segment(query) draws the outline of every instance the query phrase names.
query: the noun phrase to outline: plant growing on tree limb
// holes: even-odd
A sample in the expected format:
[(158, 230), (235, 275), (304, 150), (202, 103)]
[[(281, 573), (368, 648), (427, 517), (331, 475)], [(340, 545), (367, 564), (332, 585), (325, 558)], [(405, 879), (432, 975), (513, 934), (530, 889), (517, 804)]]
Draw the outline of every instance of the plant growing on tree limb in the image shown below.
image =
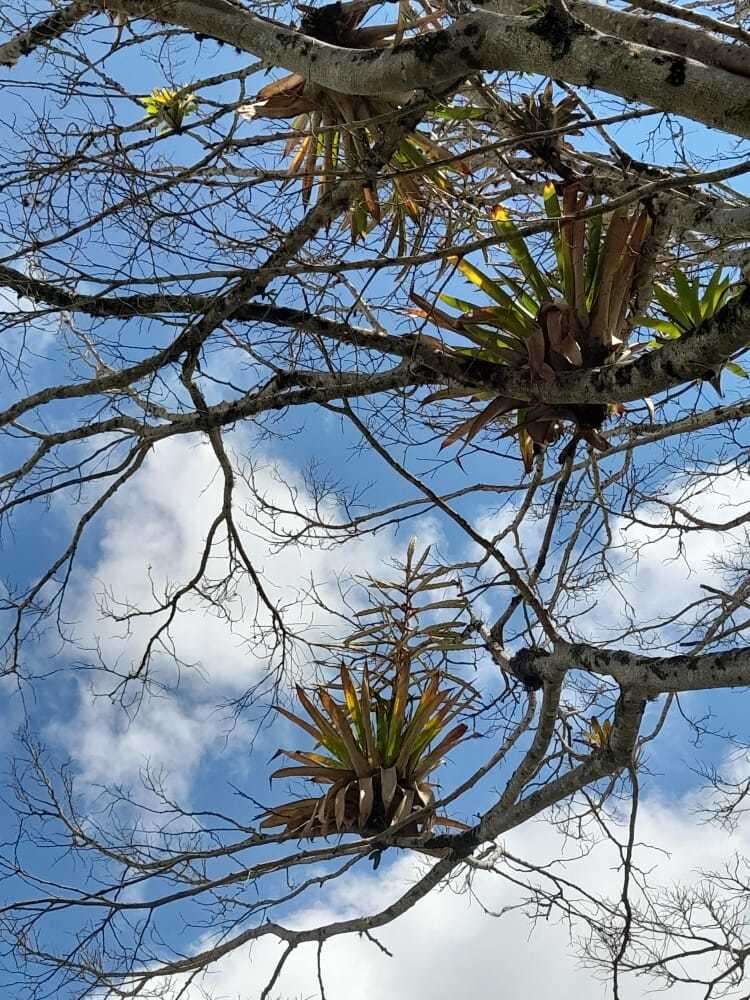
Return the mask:
[[(679, 267), (672, 271), (672, 289), (659, 282), (654, 284), (654, 303), (662, 314), (658, 317), (639, 317), (639, 324), (657, 332), (656, 344), (673, 341), (692, 331), (716, 315), (718, 311), (742, 291), (742, 285), (723, 276), (723, 268), (719, 267), (713, 273), (703, 289), (698, 279), (691, 280)], [(728, 360), (708, 380), (721, 396), (721, 375), (723, 368), (740, 378), (748, 378), (745, 369), (732, 360)]]
[[(545, 168), (553, 170), (563, 177), (569, 177), (571, 172), (569, 167), (562, 162), (560, 154), (565, 143), (564, 136), (582, 134), (576, 127), (585, 117), (579, 109), (577, 99), (571, 94), (555, 103), (552, 79), (540, 94), (522, 94), (518, 103), (502, 102), (501, 109), (509, 133), (520, 140), (520, 145)], [(537, 134), (550, 132), (555, 134), (534, 138)]]
[(405, 650), (395, 650), (390, 695), (382, 685), (372, 688), (366, 663), (363, 669), (361, 682), (358, 687), (344, 664), (339, 671), (345, 702), (338, 703), (325, 687), (318, 687), (318, 708), (300, 686), (296, 693), (312, 722), (307, 722), (280, 706), (275, 709), (309, 734), (326, 753), (292, 750), (278, 750), (297, 765), (277, 769), (270, 778), (302, 778), (328, 787), (321, 797), (296, 799), (282, 805), (270, 806), (260, 828), (285, 827), (286, 833), (304, 837), (326, 836), (330, 833), (355, 832), (366, 838), (395, 826), (404, 837), (429, 832), (434, 824), (468, 830), (466, 824), (433, 814), (434, 788), (428, 779), (444, 757), (464, 740), (468, 729), (466, 722), (447, 727), (470, 703), (459, 693), (440, 687), (440, 673), (432, 674), (421, 689), (415, 687), (410, 658)]
[[(427, 780), (446, 755), (465, 739), (470, 726), (455, 720), (475, 705), (477, 692), (445, 668), (434, 668), (435, 657), (451, 659), (476, 645), (460, 616), (468, 610), (464, 597), (443, 595), (456, 587), (440, 567), (429, 566), (430, 546), (417, 555), (415, 538), (409, 544), (400, 579), (387, 581), (364, 577), (368, 599), (365, 608), (355, 613), (360, 626), (343, 639), (342, 648), (362, 676), (358, 684), (343, 661), (336, 671), (344, 701), (339, 703), (333, 696), (334, 684), (317, 686), (317, 705), (299, 684), (296, 697), (310, 719), (306, 721), (279, 704), (275, 710), (315, 739), (314, 751), (279, 750), (275, 756), (285, 755), (297, 765), (276, 770), (270, 778), (302, 778), (328, 787), (322, 796), (297, 799), (268, 809), (260, 828), (285, 827), (286, 833), (306, 837), (326, 836), (330, 833), (355, 832), (367, 838), (395, 826), (402, 837), (429, 833), (434, 824), (468, 830), (464, 823), (434, 813), (434, 785)], [(450, 675), (455, 686), (445, 687)]]
[[(743, 147), (695, 123), (748, 135), (748, 33), (726, 5), (682, 6), (655, 0), (628, 11), (577, 0), (528, 9), (528, 0), (510, 0), (416, 24), (435, 9), (415, 8), (413, 21), (376, 38), (366, 27), (308, 15), (300, 31), (285, 6), (257, 8), (244, 0), (109, 0), (99, 3), (10, 0), (0, 14), (4, 113), (0, 118), (0, 391), (1, 693), (19, 688), (28, 718), (2, 799), (5, 847), (0, 847), (0, 991), (75, 1000), (199, 994), (285, 996), (287, 958), (317, 951), (319, 991), (327, 996), (327, 943), (348, 934), (393, 950), (397, 993), (406, 960), (420, 974), (422, 958), (403, 932), (445, 885), (478, 899), (487, 912), (561, 916), (618, 998), (632, 998), (631, 975), (705, 997), (746, 993), (750, 927), (734, 900), (746, 897), (748, 863), (663, 895), (641, 822), (677, 745), (692, 761), (707, 733), (705, 692), (722, 691), (739, 719), (750, 680), (746, 348), (750, 326), (750, 218)], [(701, 803), (721, 824), (741, 824), (747, 796), (746, 740), (732, 713), (721, 716), (737, 757), (702, 761), (719, 801)], [(156, 106), (143, 129), (143, 89), (188, 78), (201, 106), (167, 121)], [(458, 427), (493, 429), (489, 415), (467, 412), (468, 394), (496, 407), (500, 433), (475, 433), (462, 463), (436, 461), (437, 444)], [(538, 462), (521, 478), (514, 433), (529, 458), (561, 429), (594, 445), (561, 465)], [(394, 582), (381, 568), (416, 525), (437, 542)], [(288, 793), (267, 788), (266, 745), (291, 747), (278, 779), (296, 781)], [(446, 320), (439, 340), (405, 318), (413, 286), (422, 315)], [(285, 710), (304, 731), (301, 750), (280, 735)], [(723, 370), (725, 396), (717, 403), (700, 385)], [(422, 775), (447, 737), (451, 766)], [(601, 849), (606, 878), (576, 876)], [(472, 293), (440, 284), (459, 263)], [(429, 933), (446, 952), (457, 936), (436, 922)], [(381, 865), (362, 895), (355, 880), (369, 860)], [(299, 76), (264, 89), (266, 67)], [(213, 751), (228, 710), (227, 758)], [(440, 828), (438, 815), (468, 820), (471, 829)], [(414, 858), (406, 886), (390, 863)], [(605, 430), (597, 422), (612, 403), (622, 412)], [(557, 863), (556, 830), (574, 850)], [(277, 158), (286, 143), (297, 173)], [(237, 115), (256, 94), (256, 116)], [(549, 819), (545, 838), (524, 834)], [(303, 677), (300, 709), (290, 682)]]
[[(307, 205), (316, 181), (320, 197), (330, 191), (338, 171), (360, 172), (379, 131), (378, 122), (392, 114), (408, 95), (385, 95), (383, 99), (350, 95), (310, 84), (301, 73), (293, 73), (263, 87), (252, 102), (238, 109), (247, 118), (293, 119), (293, 128), (301, 134), (288, 139), (283, 154), (291, 158), (289, 176), (302, 175), (302, 201)], [(398, 237), (400, 254), (407, 250), (406, 219), (418, 225), (425, 223), (431, 200), (451, 195), (450, 168), (430, 166), (431, 161), (447, 158), (451, 155), (419, 130), (404, 137), (389, 163), (394, 172), (389, 198), (383, 206), (376, 181), (364, 178), (360, 195), (349, 208), (349, 222), (353, 243), (367, 234), (369, 218), (376, 224), (393, 215), (385, 249)], [(335, 46), (360, 49), (401, 41), (405, 33), (439, 24), (443, 11), (426, 0), (422, 3), (425, 13), (420, 17), (407, 0), (400, 3), (398, 22), (389, 25), (361, 26), (372, 4), (368, 2), (351, 4), (333, 3), (317, 8), (305, 7), (300, 29), (304, 34)], [(462, 162), (452, 170), (466, 174), (470, 171)]]
[(149, 117), (153, 118), (158, 125), (160, 121), (163, 131), (181, 131), (185, 118), (195, 112), (198, 102), (194, 94), (181, 92), (172, 88), (155, 88), (150, 95), (140, 100)]
[[(495, 303), (490, 306), (477, 306), (443, 292), (439, 299), (463, 313), (455, 318), (413, 294), (423, 313), (434, 322), (472, 341), (476, 347), (458, 349), (472, 357), (528, 371), (531, 382), (553, 382), (559, 372), (591, 369), (626, 360), (630, 355), (626, 342), (631, 325), (631, 300), (640, 280), (639, 267), (641, 249), (650, 227), (648, 212), (638, 207), (614, 212), (605, 228), (600, 214), (586, 221), (574, 218), (585, 207), (589, 198), (574, 185), (565, 185), (562, 206), (552, 183), (545, 186), (544, 201), (548, 218), (553, 222), (554, 270), (542, 271), (503, 207), (493, 209), (493, 224), (498, 235), (507, 241), (507, 249), (520, 272), (521, 280), (502, 270), (494, 280), (463, 258), (456, 261), (460, 272)], [(608, 450), (607, 440), (598, 432), (608, 413), (605, 406), (558, 406), (526, 402), (494, 395), (483, 411), (458, 425), (443, 441), (443, 448), (464, 437), (468, 443), (488, 424), (516, 411), (519, 420), (505, 435), (516, 434), (526, 470), (530, 472), (534, 454), (559, 438), (564, 420), (575, 423), (576, 434), (600, 451)], [(454, 397), (449, 390), (428, 396), (425, 402)]]

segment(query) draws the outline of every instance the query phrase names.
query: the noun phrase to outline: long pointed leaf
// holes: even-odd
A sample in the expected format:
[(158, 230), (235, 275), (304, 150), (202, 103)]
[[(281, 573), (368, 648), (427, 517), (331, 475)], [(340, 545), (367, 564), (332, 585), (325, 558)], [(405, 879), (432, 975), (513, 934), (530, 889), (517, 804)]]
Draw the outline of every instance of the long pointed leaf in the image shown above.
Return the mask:
[(341, 737), (314, 704), (302, 688), (298, 685), (296, 689), (299, 700), (318, 727), (319, 733), (319, 740), (331, 753), (342, 761), (346, 759), (346, 748)]
[(366, 758), (360, 750), (342, 708), (332, 698), (322, 687), (319, 691), (319, 696), (324, 707), (334, 722), (337, 731), (345, 747), (353, 768), (358, 777), (367, 775), (370, 770), (370, 766)]
[(408, 701), (408, 696), (411, 674), (411, 665), (408, 651), (404, 649), (396, 649), (396, 676), (390, 710), (390, 714), (386, 752), (386, 763), (392, 763), (396, 755), (402, 733), (404, 718)]
[(342, 662), (340, 672), (346, 707), (350, 717), (355, 727), (360, 748), (366, 752), (366, 743), (360, 707), (355, 687), (346, 667)]
[(296, 725), (303, 729), (318, 743), (323, 743), (321, 734), (319, 730), (315, 728), (306, 721), (297, 716), (282, 706), (276, 704), (273, 709), (281, 714)]
[(440, 764), (442, 757), (446, 754), (465, 738), (468, 727), (465, 723), (460, 723), (450, 731), (424, 759), (414, 771), (414, 780), (419, 781), (425, 777)]
[(343, 768), (317, 767), (310, 765), (304, 766), (300, 765), (281, 768), (273, 772), (270, 776), (272, 780), (276, 779), (298, 777), (304, 778), (312, 781), (333, 783), (338, 780), (347, 775), (351, 775), (351, 770)]
[(675, 322), (682, 328), (683, 332), (692, 329), (693, 324), (689, 314), (684, 309), (678, 298), (665, 287), (659, 283), (654, 283), (653, 294), (657, 301), (669, 318)]
[(483, 410), (476, 416), (458, 425), (441, 443), (441, 450), (462, 438), (468, 443), (477, 435), (482, 428), (495, 419), (517, 407), (517, 401), (500, 396), (498, 396)]
[(702, 320), (699, 297), (696, 286), (689, 281), (685, 273), (676, 267), (673, 271), (673, 278), (678, 301), (685, 314), (689, 317), (692, 326), (699, 326)]
[(370, 764), (375, 766), (381, 763), (377, 750), (377, 746), (374, 734), (372, 729), (370, 687), (369, 682), (369, 672), (366, 662), (363, 669), (363, 678), (360, 692), (361, 710), (361, 717), (365, 738), (365, 744), (367, 752), (367, 757)]
[(312, 752), (281, 749), (273, 756), (283, 755), (301, 764), (313, 765), (318, 767), (341, 768), (341, 762), (334, 758)]
[(497, 234), (505, 239), (505, 243), (511, 256), (522, 272), (534, 291), (540, 303), (551, 300), (551, 296), (546, 280), (534, 261), (528, 248), (515, 225), (510, 219), (509, 214), (503, 206), (497, 205), (492, 210), (492, 224)]
[(457, 267), (466, 278), (488, 295), (500, 305), (512, 309), (514, 305), (513, 300), (509, 294), (502, 288), (500, 284), (494, 281), (468, 261), (462, 258), (450, 257), (451, 261), (456, 263)]

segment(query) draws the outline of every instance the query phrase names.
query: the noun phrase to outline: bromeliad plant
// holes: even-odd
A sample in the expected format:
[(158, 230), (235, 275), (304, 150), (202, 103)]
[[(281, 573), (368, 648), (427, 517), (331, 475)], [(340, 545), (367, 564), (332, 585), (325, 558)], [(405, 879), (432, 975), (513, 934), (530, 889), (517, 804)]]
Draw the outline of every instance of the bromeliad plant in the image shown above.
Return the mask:
[[(434, 824), (464, 829), (464, 824), (434, 814), (434, 788), (429, 779), (447, 754), (467, 738), (468, 724), (455, 720), (475, 702), (476, 692), (455, 676), (448, 686), (446, 670), (434, 668), (435, 657), (473, 646), (463, 623), (452, 613), (450, 620), (431, 624), (425, 620), (447, 611), (460, 612), (465, 606), (461, 598), (441, 596), (449, 582), (442, 569), (426, 569), (429, 548), (416, 558), (414, 541), (410, 542), (401, 582), (367, 581), (371, 604), (356, 616), (376, 618), (375, 623), (357, 629), (338, 647), (351, 663), (338, 665), (339, 685), (318, 686), (314, 696), (298, 686), (297, 697), (309, 718), (305, 719), (278, 705), (276, 710), (309, 735), (315, 744), (310, 750), (278, 750), (293, 763), (274, 772), (271, 779), (300, 778), (322, 787), (318, 794), (296, 799), (267, 810), (260, 827), (310, 837), (349, 832), (369, 837), (398, 824), (401, 835), (410, 836), (430, 830)], [(334, 688), (344, 694), (341, 702), (332, 694)]]
[(140, 99), (148, 115), (153, 121), (155, 126), (161, 124), (161, 131), (181, 131), (185, 118), (196, 111), (198, 103), (196, 96), (191, 93), (184, 93), (172, 88), (155, 88), (147, 97)]
[[(742, 290), (742, 285), (724, 277), (723, 268), (719, 267), (714, 271), (704, 288), (698, 279), (691, 279), (679, 267), (672, 270), (673, 289), (659, 282), (654, 284), (654, 300), (662, 315), (656, 317), (648, 316), (639, 318), (639, 325), (655, 330), (658, 336), (651, 346), (658, 347), (661, 343), (678, 339), (712, 317)], [(734, 361), (727, 361), (723, 367), (739, 377), (748, 378), (747, 372)], [(708, 381), (721, 394), (721, 370)]]
[(275, 709), (312, 737), (318, 750), (279, 750), (277, 755), (287, 756), (295, 765), (280, 768), (271, 775), (272, 779), (298, 777), (326, 788), (320, 795), (296, 799), (269, 809), (260, 824), (263, 829), (284, 828), (285, 832), (303, 837), (325, 836), (334, 832), (372, 836), (398, 824), (403, 837), (429, 831), (434, 824), (466, 829), (462, 823), (434, 815), (434, 791), (428, 777), (441, 764), (443, 757), (467, 737), (467, 723), (449, 724), (468, 707), (468, 699), (453, 689), (441, 688), (440, 674), (431, 674), (421, 689), (412, 675), (410, 659), (401, 652), (394, 657), (394, 675), (390, 690), (373, 686), (366, 664), (358, 687), (345, 664), (339, 669), (344, 702), (336, 701), (324, 686), (317, 689), (318, 706), (299, 685), (296, 692), (310, 722), (279, 706)]
[(591, 747), (598, 749), (603, 749), (608, 746), (613, 729), (612, 722), (607, 719), (601, 724), (596, 716), (592, 716), (590, 720), (590, 727), (587, 733), (585, 734), (584, 739)]
[[(417, 556), (415, 543), (414, 539), (409, 545), (401, 576), (394, 580), (382, 580), (368, 575), (358, 580), (366, 589), (368, 596), (367, 606), (354, 614), (357, 625), (344, 639), (337, 649), (352, 664), (369, 664), (371, 674), (384, 682), (392, 675), (394, 650), (403, 650), (412, 664), (412, 672), (424, 674), (437, 671), (446, 674), (453, 669), (459, 657), (464, 660), (482, 646), (471, 631), (471, 608), (460, 592), (460, 584), (444, 567), (429, 565), (430, 545)], [(452, 680), (457, 684), (465, 684), (452, 672)]]
[[(585, 118), (578, 108), (578, 100), (572, 94), (555, 103), (553, 85), (550, 80), (541, 94), (525, 93), (517, 103), (501, 103), (501, 114), (508, 131), (519, 140), (519, 145), (546, 168), (554, 170), (563, 177), (569, 175), (570, 169), (562, 162), (561, 154), (566, 147), (564, 135), (580, 135), (581, 131), (576, 126)], [(552, 130), (564, 130), (555, 135), (538, 135)]]
[[(337, 172), (360, 170), (379, 134), (379, 121), (390, 117), (399, 104), (399, 95), (387, 95), (382, 98), (347, 95), (311, 84), (301, 75), (294, 72), (262, 88), (252, 102), (238, 109), (241, 115), (250, 118), (290, 119), (297, 134), (287, 141), (283, 155), (290, 158), (288, 177), (302, 176), (302, 203), (308, 205), (316, 182), (319, 198), (331, 189)], [(375, 183), (366, 179), (348, 214), (353, 242), (366, 234), (371, 220), (378, 224), (387, 216), (392, 216), (388, 245), (398, 237), (400, 253), (405, 251), (407, 218), (417, 225), (423, 224), (431, 202), (452, 192), (451, 174), (469, 174), (469, 169), (462, 161), (453, 166), (431, 166), (433, 162), (451, 157), (449, 152), (418, 130), (404, 138), (388, 163), (393, 175), (388, 198), (382, 203)], [(306, 13), (300, 28), (305, 34), (331, 44), (351, 48), (369, 48), (400, 40), (405, 32), (440, 23), (441, 10), (432, 0), (418, 0), (425, 13), (421, 16), (407, 0), (401, 0), (397, 23), (362, 27), (361, 23), (372, 3), (329, 4), (320, 8), (299, 7)]]
[[(650, 218), (642, 207), (616, 209), (605, 227), (601, 213), (584, 220), (571, 218), (589, 205), (589, 196), (574, 185), (564, 186), (561, 204), (554, 184), (544, 186), (544, 210), (553, 227), (554, 266), (547, 272), (535, 261), (529, 248), (503, 206), (493, 209), (493, 225), (520, 273), (520, 277), (499, 270), (493, 278), (465, 259), (455, 259), (456, 266), (469, 281), (493, 301), (491, 305), (477, 305), (445, 293), (439, 299), (460, 314), (449, 314), (417, 295), (412, 296), (422, 316), (472, 342), (473, 347), (454, 349), (492, 363), (528, 371), (530, 381), (553, 382), (559, 373), (620, 362), (628, 356), (627, 340), (634, 321), (633, 299), (640, 280), (641, 248), (650, 228)], [(490, 423), (515, 412), (517, 420), (502, 436), (517, 435), (525, 468), (530, 471), (534, 455), (559, 438), (565, 421), (575, 425), (574, 441), (582, 438), (598, 451), (609, 446), (599, 430), (609, 411), (606, 405), (553, 405), (527, 402), (478, 390), (459, 393), (448, 390), (430, 395), (424, 402), (466, 396), (489, 403), (480, 413), (460, 423), (443, 441), (443, 448), (463, 438), (468, 442)]]

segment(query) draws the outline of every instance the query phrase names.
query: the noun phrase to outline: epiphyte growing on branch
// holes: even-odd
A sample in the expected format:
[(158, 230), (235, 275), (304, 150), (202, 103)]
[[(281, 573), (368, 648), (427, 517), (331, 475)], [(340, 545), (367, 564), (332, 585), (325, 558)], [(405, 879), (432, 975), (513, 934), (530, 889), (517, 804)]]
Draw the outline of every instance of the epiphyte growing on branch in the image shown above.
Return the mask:
[(181, 131), (185, 118), (196, 111), (198, 103), (197, 97), (192, 93), (167, 87), (156, 88), (146, 97), (139, 100), (146, 110), (148, 116), (152, 119), (155, 126), (161, 124), (162, 131)]
[[(456, 268), (494, 303), (480, 306), (445, 293), (439, 299), (461, 313), (457, 316), (445, 312), (418, 295), (413, 296), (421, 315), (472, 342), (473, 347), (445, 347), (492, 363), (529, 371), (530, 382), (554, 382), (560, 372), (592, 369), (629, 358), (627, 339), (632, 323), (632, 298), (639, 281), (640, 251), (651, 224), (649, 214), (640, 206), (615, 209), (605, 227), (602, 212), (584, 219), (576, 217), (589, 207), (589, 196), (575, 184), (565, 185), (561, 204), (554, 184), (547, 184), (544, 191), (544, 209), (551, 226), (554, 257), (550, 270), (540, 266), (504, 207), (498, 206), (492, 211), (493, 226), (515, 265), (515, 274), (499, 269), (494, 279), (465, 259), (455, 259)], [(574, 423), (576, 435), (601, 452), (609, 447), (599, 430), (608, 413), (607, 406), (582, 404), (550, 405), (503, 397), (478, 387), (457, 393), (449, 389), (428, 396), (424, 402), (469, 396), (488, 403), (484, 410), (459, 424), (443, 441), (443, 448), (463, 438), (468, 442), (490, 423), (515, 412), (517, 420), (502, 436), (517, 436), (525, 469), (531, 471), (534, 455), (561, 436), (564, 421)]]
[[(278, 750), (294, 763), (272, 773), (272, 778), (301, 778), (326, 789), (317, 796), (299, 798), (268, 809), (261, 821), (262, 829), (284, 828), (286, 832), (308, 837), (347, 832), (370, 837), (397, 825), (401, 836), (414, 836), (438, 825), (467, 829), (461, 822), (436, 815), (434, 788), (429, 779), (448, 753), (467, 738), (468, 724), (457, 719), (475, 704), (476, 690), (450, 672), (451, 687), (446, 685), (449, 672), (438, 664), (450, 652), (474, 647), (460, 616), (467, 611), (463, 598), (442, 596), (455, 585), (441, 569), (428, 566), (429, 547), (417, 556), (414, 538), (408, 546), (402, 579), (390, 583), (365, 577), (369, 602), (356, 616), (362, 625), (343, 640), (340, 649), (350, 664), (339, 662), (336, 672), (339, 683), (318, 686), (314, 695), (297, 686), (297, 698), (309, 717), (305, 720), (279, 704), (275, 709), (315, 740), (311, 750)], [(333, 697), (334, 689), (343, 693), (343, 702)]]
[[(654, 303), (661, 315), (639, 317), (639, 325), (652, 329), (658, 334), (650, 346), (657, 348), (663, 344), (680, 338), (710, 319), (733, 298), (740, 294), (743, 285), (723, 276), (723, 267), (714, 270), (709, 280), (703, 287), (697, 278), (691, 279), (680, 267), (672, 270), (672, 289), (660, 282), (654, 283)], [(748, 375), (744, 368), (732, 360), (728, 360), (723, 367), (739, 378), (747, 379)], [(721, 369), (711, 375), (708, 381), (721, 396)]]
[[(561, 155), (565, 148), (564, 135), (580, 135), (581, 131), (575, 126), (585, 118), (578, 109), (578, 101), (572, 94), (558, 102), (554, 101), (553, 86), (551, 79), (541, 94), (525, 93), (517, 103), (502, 102), (501, 106), (504, 122), (511, 135), (518, 138), (519, 144), (544, 167), (553, 170), (564, 178), (570, 177), (571, 170), (563, 161)], [(553, 135), (544, 134), (565, 129)]]
[[(329, 193), (338, 175), (367, 171), (369, 157), (381, 134), (382, 126), (410, 95), (384, 95), (378, 98), (346, 94), (312, 84), (299, 73), (291, 73), (263, 87), (251, 102), (238, 108), (241, 116), (248, 118), (291, 119), (297, 134), (286, 143), (283, 156), (290, 157), (289, 178), (302, 177), (302, 203), (308, 205), (315, 185), (321, 198)], [(421, 131), (414, 131), (403, 139), (388, 163), (392, 176), (388, 198), (382, 201), (375, 177), (364, 177), (360, 193), (351, 206), (348, 217), (353, 242), (364, 236), (372, 221), (377, 224), (387, 217), (392, 217), (387, 246), (398, 236), (400, 253), (406, 250), (406, 220), (422, 226), (432, 201), (451, 193), (451, 175), (469, 175), (469, 169), (464, 161), (432, 167), (434, 162), (450, 158), (450, 153)], [(305, 34), (327, 43), (350, 48), (369, 48), (397, 42), (407, 33), (440, 24), (441, 9), (430, 0), (421, 0), (425, 13), (421, 16), (408, 1), (399, 4), (399, 20), (388, 25), (361, 25), (370, 5), (333, 3), (320, 8), (300, 7), (305, 13), (300, 28)]]
[(440, 675), (434, 673), (421, 688), (412, 679), (410, 658), (396, 650), (390, 687), (372, 684), (366, 664), (358, 686), (343, 663), (339, 673), (344, 702), (336, 701), (325, 686), (317, 688), (317, 706), (301, 686), (296, 689), (310, 722), (277, 705), (278, 711), (310, 735), (323, 752), (279, 749), (278, 753), (289, 758), (295, 765), (277, 769), (271, 778), (301, 778), (327, 788), (321, 795), (296, 799), (268, 809), (260, 824), (265, 829), (283, 827), (286, 832), (309, 838), (347, 831), (370, 837), (399, 824), (402, 836), (413, 836), (430, 830), (433, 824), (466, 829), (462, 823), (434, 814), (434, 788), (427, 778), (441, 763), (444, 756), (465, 738), (469, 726), (462, 722), (448, 729), (448, 725), (468, 703), (461, 694), (440, 686)]

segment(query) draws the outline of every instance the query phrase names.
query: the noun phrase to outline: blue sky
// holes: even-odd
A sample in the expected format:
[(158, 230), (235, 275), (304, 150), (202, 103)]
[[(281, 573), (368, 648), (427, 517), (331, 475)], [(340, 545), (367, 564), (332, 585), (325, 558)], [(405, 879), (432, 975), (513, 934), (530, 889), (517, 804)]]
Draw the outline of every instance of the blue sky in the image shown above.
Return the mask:
[[(101, 618), (98, 600), (106, 588), (118, 598), (148, 603), (152, 581), (161, 586), (191, 571), (218, 498), (215, 463), (204, 441), (179, 439), (159, 446), (141, 473), (91, 526), (82, 545), (65, 612), (67, 627), (80, 643), (76, 653), (60, 647), (52, 631), (28, 649), (30, 672), (54, 674), (31, 688), (4, 681), (4, 749), (10, 750), (9, 730), (26, 723), (45, 743), (53, 760), (71, 758), (86, 808), (96, 809), (102, 783), (138, 789), (145, 767), (163, 775), (167, 789), (188, 807), (230, 813), (246, 824), (254, 817), (247, 796), (266, 802), (286, 792), (268, 789), (269, 757), (290, 735), (278, 721), (256, 733), (257, 716), (251, 711), (235, 719), (226, 704), (261, 674), (265, 662), (250, 647), (242, 620), (233, 628), (190, 602), (174, 628), (180, 657), (201, 667), (178, 674), (166, 658), (156, 665), (163, 686), (130, 711), (104, 697), (107, 680), (91, 670), (98, 645), (108, 662), (126, 665), (141, 653), (144, 636), (138, 625), (130, 636)], [(447, 891), (426, 902), (383, 938), (395, 947), (410, 940), (409, 962), (392, 961), (358, 941), (339, 943), (330, 947), (330, 997), (367, 998), (395, 991), (418, 999), (455, 996), (472, 973), (487, 993), (504, 975), (509, 997), (522, 987), (541, 1000), (570, 996), (588, 1000), (605, 996), (605, 988), (573, 959), (564, 929), (552, 922), (527, 941), (527, 926), (517, 914), (498, 922), (484, 915), (479, 901)], [(367, 501), (376, 506), (414, 495), (378, 456), (360, 451), (357, 433), (332, 413), (302, 409), (284, 416), (277, 430), (290, 436), (265, 441), (245, 426), (228, 436), (235, 455), (251, 457), (263, 489), (281, 503), (284, 482), (299, 488), (301, 505), (311, 502), (301, 475), (311, 457), (346, 489), (368, 483)], [(665, 862), (659, 876), (688, 878), (700, 861), (745, 845), (748, 834), (713, 834), (710, 849), (691, 815), (699, 779), (689, 770), (697, 758), (688, 726), (675, 714), (651, 752), (652, 777), (644, 778), (644, 839), (682, 847), (682, 855)], [(444, 516), (432, 513), (396, 532), (390, 529), (327, 552), (300, 549), (274, 554), (266, 539), (249, 533), (257, 563), (275, 592), (291, 600), (302, 582), (312, 577), (333, 599), (338, 575), (379, 571), (386, 561), (401, 557), (411, 534), (434, 543), (448, 561), (473, 557), (471, 545)], [(81, 511), (70, 496), (51, 503), (18, 512), (3, 539), (3, 579), (20, 585), (36, 577)], [(681, 562), (671, 562), (672, 542), (654, 543), (627, 575), (645, 618), (652, 604), (714, 578), (709, 562), (712, 543), (697, 539), (690, 559), (696, 572), (691, 578)], [(339, 915), (364, 904), (376, 906), (415, 875), (411, 858), (395, 857), (376, 872), (360, 871), (310, 904), (288, 907), (284, 916), (296, 923)], [(177, 84), (242, 66), (246, 59), (206, 41), (194, 63), (194, 45), (173, 62), (172, 78), (129, 48), (108, 70), (142, 94), (163, 83)], [(412, 469), (427, 471), (444, 462), (429, 480), (432, 489), (457, 490), (476, 478), (503, 486), (518, 479), (519, 463), (484, 454), (462, 458), (463, 467), (437, 454), (437, 441), (430, 441), (411, 454)], [(218, 995), (254, 996), (274, 949), (260, 946), (248, 965), (244, 950), (215, 971)], [(30, 388), (51, 383), (61, 370), (65, 349), (58, 332), (40, 325), (41, 344), (24, 375)], [(729, 731), (742, 732), (744, 696), (734, 693), (685, 698), (686, 707), (698, 716), (711, 709)], [(527, 849), (544, 859), (565, 849), (557, 831), (537, 823), (509, 838), (513, 850)], [(585, 880), (617, 890), (615, 863), (605, 848), (578, 866)], [(488, 531), (507, 516), (481, 493), (459, 507), (465, 515)], [(278, 996), (310, 995), (311, 967), (306, 953), (291, 966)], [(477, 895), (494, 911), (513, 902), (513, 892), (498, 880), (479, 875)], [(70, 860), (56, 852), (29, 851), (39, 870), (55, 878), (74, 877)], [(456, 812), (466, 819), (488, 802), (504, 774), (491, 774)], [(443, 773), (466, 773), (487, 757), (489, 741), (476, 740)], [(750, 487), (745, 476), (731, 480), (732, 497), (708, 494), (703, 509), (718, 510), (728, 501), (750, 503)], [(189, 942), (208, 932), (182, 926), (193, 915), (176, 909), (164, 919), (164, 932)], [(129, 337), (129, 351), (134, 358), (172, 333), (150, 325), (147, 346), (136, 336)], [(617, 598), (604, 592), (591, 619), (595, 625), (611, 620)], [(165, 156), (195, 156), (192, 139), (164, 140)], [(704, 763), (719, 763), (725, 752), (724, 743), (708, 738), (699, 752)], [(374, 300), (390, 297), (392, 276), (382, 274), (367, 290)], [(5, 207), (0, 249), (13, 254), (13, 217)], [(78, 413), (69, 404), (49, 410), (50, 425), (72, 420)], [(5, 437), (0, 445), (3, 469), (18, 459), (19, 448)], [(718, 138), (703, 131), (692, 143), (709, 158)], [(138, 120), (137, 105), (116, 98), (120, 121)], [(18, 1000), (27, 995), (19, 978), (8, 979), (4, 995)], [(19, 389), (0, 371), (0, 402), (12, 398)], [(25, 115), (26, 92), (10, 90), (13, 109)], [(617, 131), (622, 141), (634, 143), (641, 133), (634, 124)], [(225, 86), (210, 93), (215, 100), (233, 100), (237, 91)], [(236, 613), (253, 596), (244, 584), (233, 606)], [(269, 123), (243, 124), (243, 136), (269, 129)], [(479, 675), (487, 686), (497, 682), (485, 662)], [(69, 929), (62, 921), (49, 933), (63, 941)], [(178, 265), (178, 252), (160, 259), (165, 268)], [(249, 79), (248, 95), (267, 77)], [(358, 969), (354, 983), (340, 970)], [(264, 207), (263, 194), (255, 192), (255, 208)], [(659, 462), (657, 450), (640, 460)], [(9, 158), (14, 138), (9, 136), (4, 147)]]

